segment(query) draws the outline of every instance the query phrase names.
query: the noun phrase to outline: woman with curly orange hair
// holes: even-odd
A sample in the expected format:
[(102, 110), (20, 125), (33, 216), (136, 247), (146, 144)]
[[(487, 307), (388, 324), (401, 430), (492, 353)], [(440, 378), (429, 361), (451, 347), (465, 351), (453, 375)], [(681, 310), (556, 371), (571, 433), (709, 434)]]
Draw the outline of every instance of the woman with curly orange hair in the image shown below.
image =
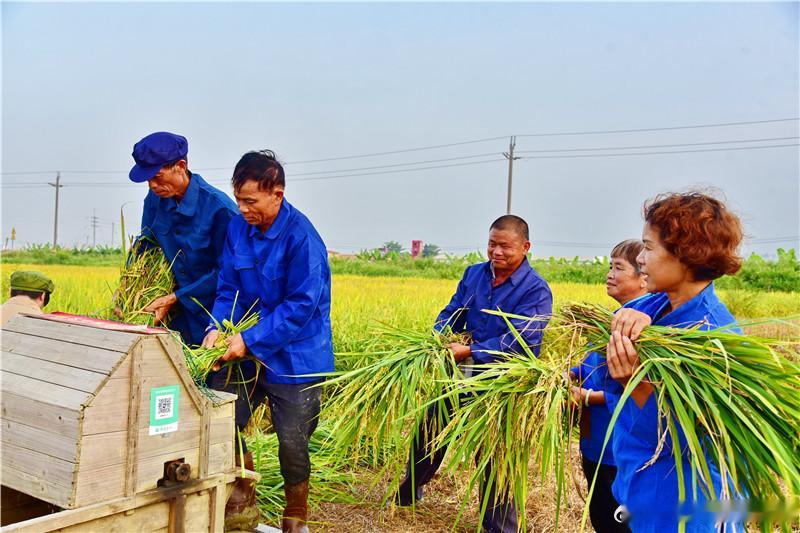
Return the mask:
[[(606, 350), (609, 374), (624, 387), (640, 365), (634, 344), (643, 328), (651, 324), (683, 328), (699, 326), (706, 329), (726, 328), (738, 331), (734, 318), (715, 293), (713, 281), (723, 275), (736, 273), (742, 264), (737, 252), (743, 236), (740, 220), (717, 198), (698, 192), (661, 195), (645, 204), (643, 238), (644, 248), (636, 259), (645, 275), (649, 294), (628, 304), (615, 315), (612, 324), (612, 335)], [(613, 450), (618, 470), (613, 487), (614, 495), (627, 511), (633, 533), (678, 531), (682, 522), (687, 532), (711, 532), (725, 527), (709, 509), (700, 482), (686, 476), (684, 489), (689, 501), (679, 502), (679, 483), (673, 453), (673, 439), (664, 434), (664, 421), (658, 412), (653, 385), (644, 379), (638, 384), (621, 410), (614, 433)], [(714, 471), (711, 479), (716, 495), (720, 494), (721, 481), (718, 473)], [(683, 471), (691, 472), (688, 454), (683, 453)], [(617, 398), (608, 396), (607, 403), (612, 412), (616, 409)], [(677, 440), (685, 450), (685, 439), (682, 431)]]

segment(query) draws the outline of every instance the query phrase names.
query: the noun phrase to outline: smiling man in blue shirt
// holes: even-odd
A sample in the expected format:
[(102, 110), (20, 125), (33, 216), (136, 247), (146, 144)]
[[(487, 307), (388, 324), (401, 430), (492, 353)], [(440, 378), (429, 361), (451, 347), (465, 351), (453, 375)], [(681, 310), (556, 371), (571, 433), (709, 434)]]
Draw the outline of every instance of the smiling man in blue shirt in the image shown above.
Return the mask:
[[(236, 165), (232, 180), (234, 192), (241, 214), (230, 222), (212, 315), (218, 321), (232, 318), (235, 323), (250, 309), (260, 314), (255, 326), (227, 340), (228, 348), (221, 361), (232, 361), (252, 354), (264, 366), (256, 371), (254, 360), (242, 361), (241, 366), (247, 387), (225, 382), (225, 376), (219, 375), (211, 386), (237, 392), (236, 423), (240, 430), (244, 429), (254, 409), (267, 397), (279, 443), (279, 458), (287, 504), (283, 513), (282, 531), (306, 532), (308, 485), (310, 466), (308, 441), (315, 429), (320, 408), (321, 388), (312, 386), (319, 380), (300, 375), (334, 371), (330, 315), (330, 294), (331, 280), (326, 247), (310, 221), (284, 198), (285, 178), (283, 168), (271, 151), (246, 153)], [(239, 480), (226, 506), (226, 523), (241, 530), (256, 524), (240, 522), (236, 517), (247, 518), (255, 511), (254, 486), (250, 480)], [(218, 331), (211, 329), (203, 343), (209, 347), (217, 340)], [(252, 470), (252, 454), (246, 453), (244, 464)]]
[(174, 292), (151, 302), (144, 310), (154, 314), (156, 323), (162, 323), (169, 314), (169, 328), (179, 332), (187, 344), (198, 344), (202, 341), (208, 321), (207, 311), (214, 302), (221, 255), (229, 220), (237, 214), (234, 202), (221, 191), (208, 184), (200, 175), (191, 172), (187, 166), (188, 142), (184, 137), (169, 132), (156, 132), (145, 137), (134, 146), (133, 157), (136, 163), (129, 173), (131, 181), (141, 183), (146, 181), (150, 190), (145, 198), (141, 226), (141, 238), (158, 243), (171, 265), (177, 288)]
[[(478, 363), (491, 363), (500, 357), (490, 352), (522, 353), (523, 349), (502, 318), (481, 311), (485, 309), (498, 310), (511, 314), (538, 318), (534, 320), (513, 319), (512, 323), (531, 350), (538, 355), (543, 332), (552, 311), (552, 296), (548, 284), (530, 265), (526, 257), (530, 247), (528, 224), (521, 218), (513, 215), (506, 215), (497, 219), (490, 227), (487, 255), (490, 261), (468, 267), (465, 272), (451, 301), (440, 313), (434, 326), (437, 330), (449, 325), (454, 331), (470, 332), (472, 336), (472, 344), (451, 344), (449, 348), (457, 362), (465, 362), (469, 358)], [(401, 505), (409, 505), (422, 497), (422, 487), (431, 480), (441, 464), (446, 449), (431, 450), (431, 423), (427, 430), (418, 432), (422, 437), (412, 450), (405, 479), (399, 489), (396, 501)], [(515, 506), (506, 495), (497, 495), (491, 486), (483, 520), (483, 529), (489, 533), (517, 531), (517, 518)], [(435, 412), (429, 411), (429, 417), (435, 416)]]

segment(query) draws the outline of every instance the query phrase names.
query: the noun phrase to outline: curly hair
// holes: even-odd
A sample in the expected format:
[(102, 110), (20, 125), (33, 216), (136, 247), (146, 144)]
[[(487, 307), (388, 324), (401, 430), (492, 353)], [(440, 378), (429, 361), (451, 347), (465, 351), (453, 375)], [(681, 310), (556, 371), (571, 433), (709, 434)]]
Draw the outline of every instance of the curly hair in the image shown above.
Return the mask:
[(657, 230), (666, 249), (688, 267), (697, 281), (713, 280), (727, 274), (735, 274), (741, 268), (742, 259), (737, 252), (743, 237), (742, 225), (739, 217), (729, 210), (722, 201), (698, 191), (684, 193), (670, 193), (659, 195), (644, 204), (644, 218), (649, 225)]

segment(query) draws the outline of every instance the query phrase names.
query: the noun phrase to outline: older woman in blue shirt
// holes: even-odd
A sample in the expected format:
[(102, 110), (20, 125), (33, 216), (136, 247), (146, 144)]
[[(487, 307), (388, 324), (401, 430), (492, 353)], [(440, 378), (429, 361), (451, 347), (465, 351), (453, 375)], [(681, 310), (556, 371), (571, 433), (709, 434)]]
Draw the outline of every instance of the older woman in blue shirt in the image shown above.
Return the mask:
[[(609, 375), (605, 359), (596, 352), (590, 352), (580, 366), (570, 370), (570, 377), (579, 384), (572, 387), (572, 394), (576, 404), (584, 406), (580, 419), (580, 447), (583, 471), (590, 487), (597, 477), (589, 504), (589, 513), (592, 526), (599, 533), (629, 532), (628, 526), (614, 519), (614, 513), (619, 505), (612, 493), (612, 484), (616, 476), (616, 465), (611, 444), (603, 447), (612, 412), (607, 409), (606, 395), (621, 394), (622, 388)], [(606, 276), (607, 294), (616, 300), (620, 305), (624, 305), (646, 294), (646, 283), (636, 259), (643, 248), (642, 242), (631, 238), (616, 245), (610, 255), (609, 271)]]
[[(737, 331), (734, 318), (715, 293), (713, 280), (725, 275), (736, 273), (742, 264), (737, 252), (742, 239), (741, 222), (720, 200), (698, 192), (662, 195), (647, 203), (644, 209), (645, 226), (643, 232), (644, 248), (637, 259), (647, 280), (648, 295), (633, 302), (617, 313), (612, 322), (612, 335), (607, 348), (607, 363), (610, 374), (623, 388), (641, 364), (633, 343), (644, 328), (651, 324), (683, 328), (698, 326), (709, 329), (725, 327)], [(657, 409), (653, 384), (642, 379), (622, 408), (613, 436), (613, 451), (618, 471), (613, 487), (614, 496), (626, 508), (633, 533), (679, 531), (682, 522), (687, 532), (710, 532), (719, 530), (718, 518), (708, 511), (706, 499), (702, 490), (693, 491), (691, 476), (684, 478), (685, 494), (696, 494), (695, 501), (679, 502), (679, 483), (673, 456), (672, 439), (662, 439), (663, 423)], [(711, 481), (715, 494), (719, 496), (722, 483), (718, 472), (713, 471)], [(683, 453), (683, 471), (690, 471), (689, 457)], [(609, 410), (615, 410), (615, 397), (610, 396)], [(681, 432), (677, 440), (686, 442)]]

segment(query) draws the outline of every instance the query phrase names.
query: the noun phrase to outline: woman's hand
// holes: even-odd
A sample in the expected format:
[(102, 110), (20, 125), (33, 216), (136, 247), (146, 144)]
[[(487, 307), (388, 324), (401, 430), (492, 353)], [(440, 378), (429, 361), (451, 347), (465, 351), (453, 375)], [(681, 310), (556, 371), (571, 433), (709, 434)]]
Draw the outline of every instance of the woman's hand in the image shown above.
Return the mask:
[(652, 324), (652, 320), (649, 315), (633, 309), (622, 308), (616, 312), (612, 320), (611, 327), (611, 331), (619, 333), (631, 341), (637, 340), (644, 328)]
[[(627, 386), (629, 380), (637, 371), (641, 364), (640, 358), (634, 347), (630, 338), (617, 332), (613, 332), (607, 347), (606, 357), (609, 373), (613, 379), (620, 383), (623, 387)], [(641, 409), (653, 391), (653, 387), (649, 382), (642, 380), (637, 384), (636, 388), (632, 391), (631, 396)]]

